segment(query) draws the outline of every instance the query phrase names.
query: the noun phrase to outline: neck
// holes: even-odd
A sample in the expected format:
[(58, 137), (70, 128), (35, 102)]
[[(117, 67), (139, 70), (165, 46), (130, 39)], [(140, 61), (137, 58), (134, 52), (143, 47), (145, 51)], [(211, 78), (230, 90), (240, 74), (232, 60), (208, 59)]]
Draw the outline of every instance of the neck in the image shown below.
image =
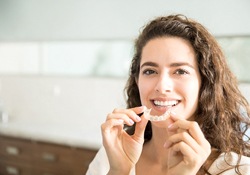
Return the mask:
[[(182, 157), (175, 155), (174, 156), (171, 150), (164, 147), (164, 143), (168, 140), (169, 136), (173, 134), (173, 133), (168, 132), (167, 126), (163, 127), (158, 125), (152, 125), (152, 138), (148, 142), (144, 144), (144, 148), (143, 149), (142, 154), (136, 166), (137, 171), (139, 175), (141, 171), (142, 172), (144, 172), (140, 174), (152, 174), (152, 172), (157, 172), (157, 174), (163, 174), (167, 172), (169, 168), (170, 167), (174, 166), (181, 161)], [(144, 168), (146, 167), (150, 167), (148, 168)]]
[(172, 134), (167, 131), (167, 128), (160, 128), (152, 126), (152, 137), (150, 141), (149, 142), (145, 144), (147, 153), (151, 158), (154, 162), (163, 163), (164, 161), (164, 164), (167, 163), (168, 155), (168, 149), (164, 147), (164, 143), (167, 141), (170, 134)]

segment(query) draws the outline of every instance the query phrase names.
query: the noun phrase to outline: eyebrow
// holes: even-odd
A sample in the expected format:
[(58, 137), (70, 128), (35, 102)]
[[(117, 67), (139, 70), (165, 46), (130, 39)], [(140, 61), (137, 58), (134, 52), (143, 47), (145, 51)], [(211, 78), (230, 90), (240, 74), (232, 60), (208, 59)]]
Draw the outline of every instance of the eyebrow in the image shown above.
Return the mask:
[(146, 62), (142, 64), (140, 68), (142, 68), (146, 66), (159, 67), (159, 65), (157, 63), (153, 62)]
[[(174, 62), (176, 63), (172, 63), (171, 62), (170, 67), (177, 67), (184, 66), (188, 66), (194, 69), (194, 66), (189, 63), (185, 62)], [(159, 67), (159, 64), (158, 64), (154, 62), (146, 62), (142, 64), (140, 68), (142, 68), (146, 66)]]

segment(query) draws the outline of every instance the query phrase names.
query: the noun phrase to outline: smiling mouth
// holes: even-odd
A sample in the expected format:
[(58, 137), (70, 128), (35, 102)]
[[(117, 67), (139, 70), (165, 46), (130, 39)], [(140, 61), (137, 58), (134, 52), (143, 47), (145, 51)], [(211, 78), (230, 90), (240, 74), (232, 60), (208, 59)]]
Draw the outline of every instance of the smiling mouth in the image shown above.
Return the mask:
[(152, 101), (155, 106), (160, 107), (168, 107), (168, 108), (176, 106), (180, 101), (179, 100), (175, 100), (163, 101), (154, 100)]

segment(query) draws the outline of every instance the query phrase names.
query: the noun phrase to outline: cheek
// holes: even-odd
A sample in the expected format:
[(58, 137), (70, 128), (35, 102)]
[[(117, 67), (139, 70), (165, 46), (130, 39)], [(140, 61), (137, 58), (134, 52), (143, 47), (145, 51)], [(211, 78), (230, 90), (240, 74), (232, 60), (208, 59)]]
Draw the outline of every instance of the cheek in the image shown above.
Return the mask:
[(181, 93), (185, 101), (186, 105), (192, 105), (190, 106), (196, 105), (198, 100), (200, 88), (200, 81), (197, 81), (197, 78), (196, 80), (192, 79), (191, 80), (179, 82), (179, 84), (175, 87), (178, 88), (178, 92)]
[(198, 105), (199, 87), (196, 83), (193, 82), (192, 84), (187, 84), (184, 86), (180, 86), (183, 87), (179, 89), (180, 91), (178, 92), (182, 93), (183, 99), (183, 108), (184, 110), (179, 111), (181, 116), (182, 114), (183, 116), (183, 118), (193, 120), (193, 117), (192, 117), (197, 109)]
[(200, 84), (199, 82), (193, 83), (195, 82), (191, 83), (190, 82), (189, 86), (186, 86), (185, 90), (187, 94), (187, 98), (189, 105), (191, 105), (194, 110), (196, 110), (198, 103), (199, 94), (200, 88)]

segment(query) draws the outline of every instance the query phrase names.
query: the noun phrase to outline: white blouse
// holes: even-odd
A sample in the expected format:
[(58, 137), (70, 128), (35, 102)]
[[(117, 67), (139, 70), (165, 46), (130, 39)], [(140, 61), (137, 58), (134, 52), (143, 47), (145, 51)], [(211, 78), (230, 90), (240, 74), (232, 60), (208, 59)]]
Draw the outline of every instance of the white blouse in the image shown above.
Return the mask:
[[(90, 164), (88, 169), (86, 175), (105, 175), (108, 173), (109, 169), (109, 164), (105, 149), (102, 147), (98, 152), (93, 160)], [(233, 152), (230, 154), (231, 155), (226, 157), (226, 162), (225, 160), (224, 153), (223, 153), (213, 162), (208, 171), (212, 174), (217, 174), (222, 171), (231, 167), (226, 163), (228, 163), (231, 165), (236, 165), (237, 163), (238, 158), (238, 154), (237, 154)], [(242, 156), (240, 162), (240, 164), (239, 169), (242, 175), (250, 175), (250, 157)], [(230, 169), (219, 175), (236, 175), (236, 173), (234, 169)], [(135, 169), (133, 169), (130, 174), (131, 175), (135, 175)]]

